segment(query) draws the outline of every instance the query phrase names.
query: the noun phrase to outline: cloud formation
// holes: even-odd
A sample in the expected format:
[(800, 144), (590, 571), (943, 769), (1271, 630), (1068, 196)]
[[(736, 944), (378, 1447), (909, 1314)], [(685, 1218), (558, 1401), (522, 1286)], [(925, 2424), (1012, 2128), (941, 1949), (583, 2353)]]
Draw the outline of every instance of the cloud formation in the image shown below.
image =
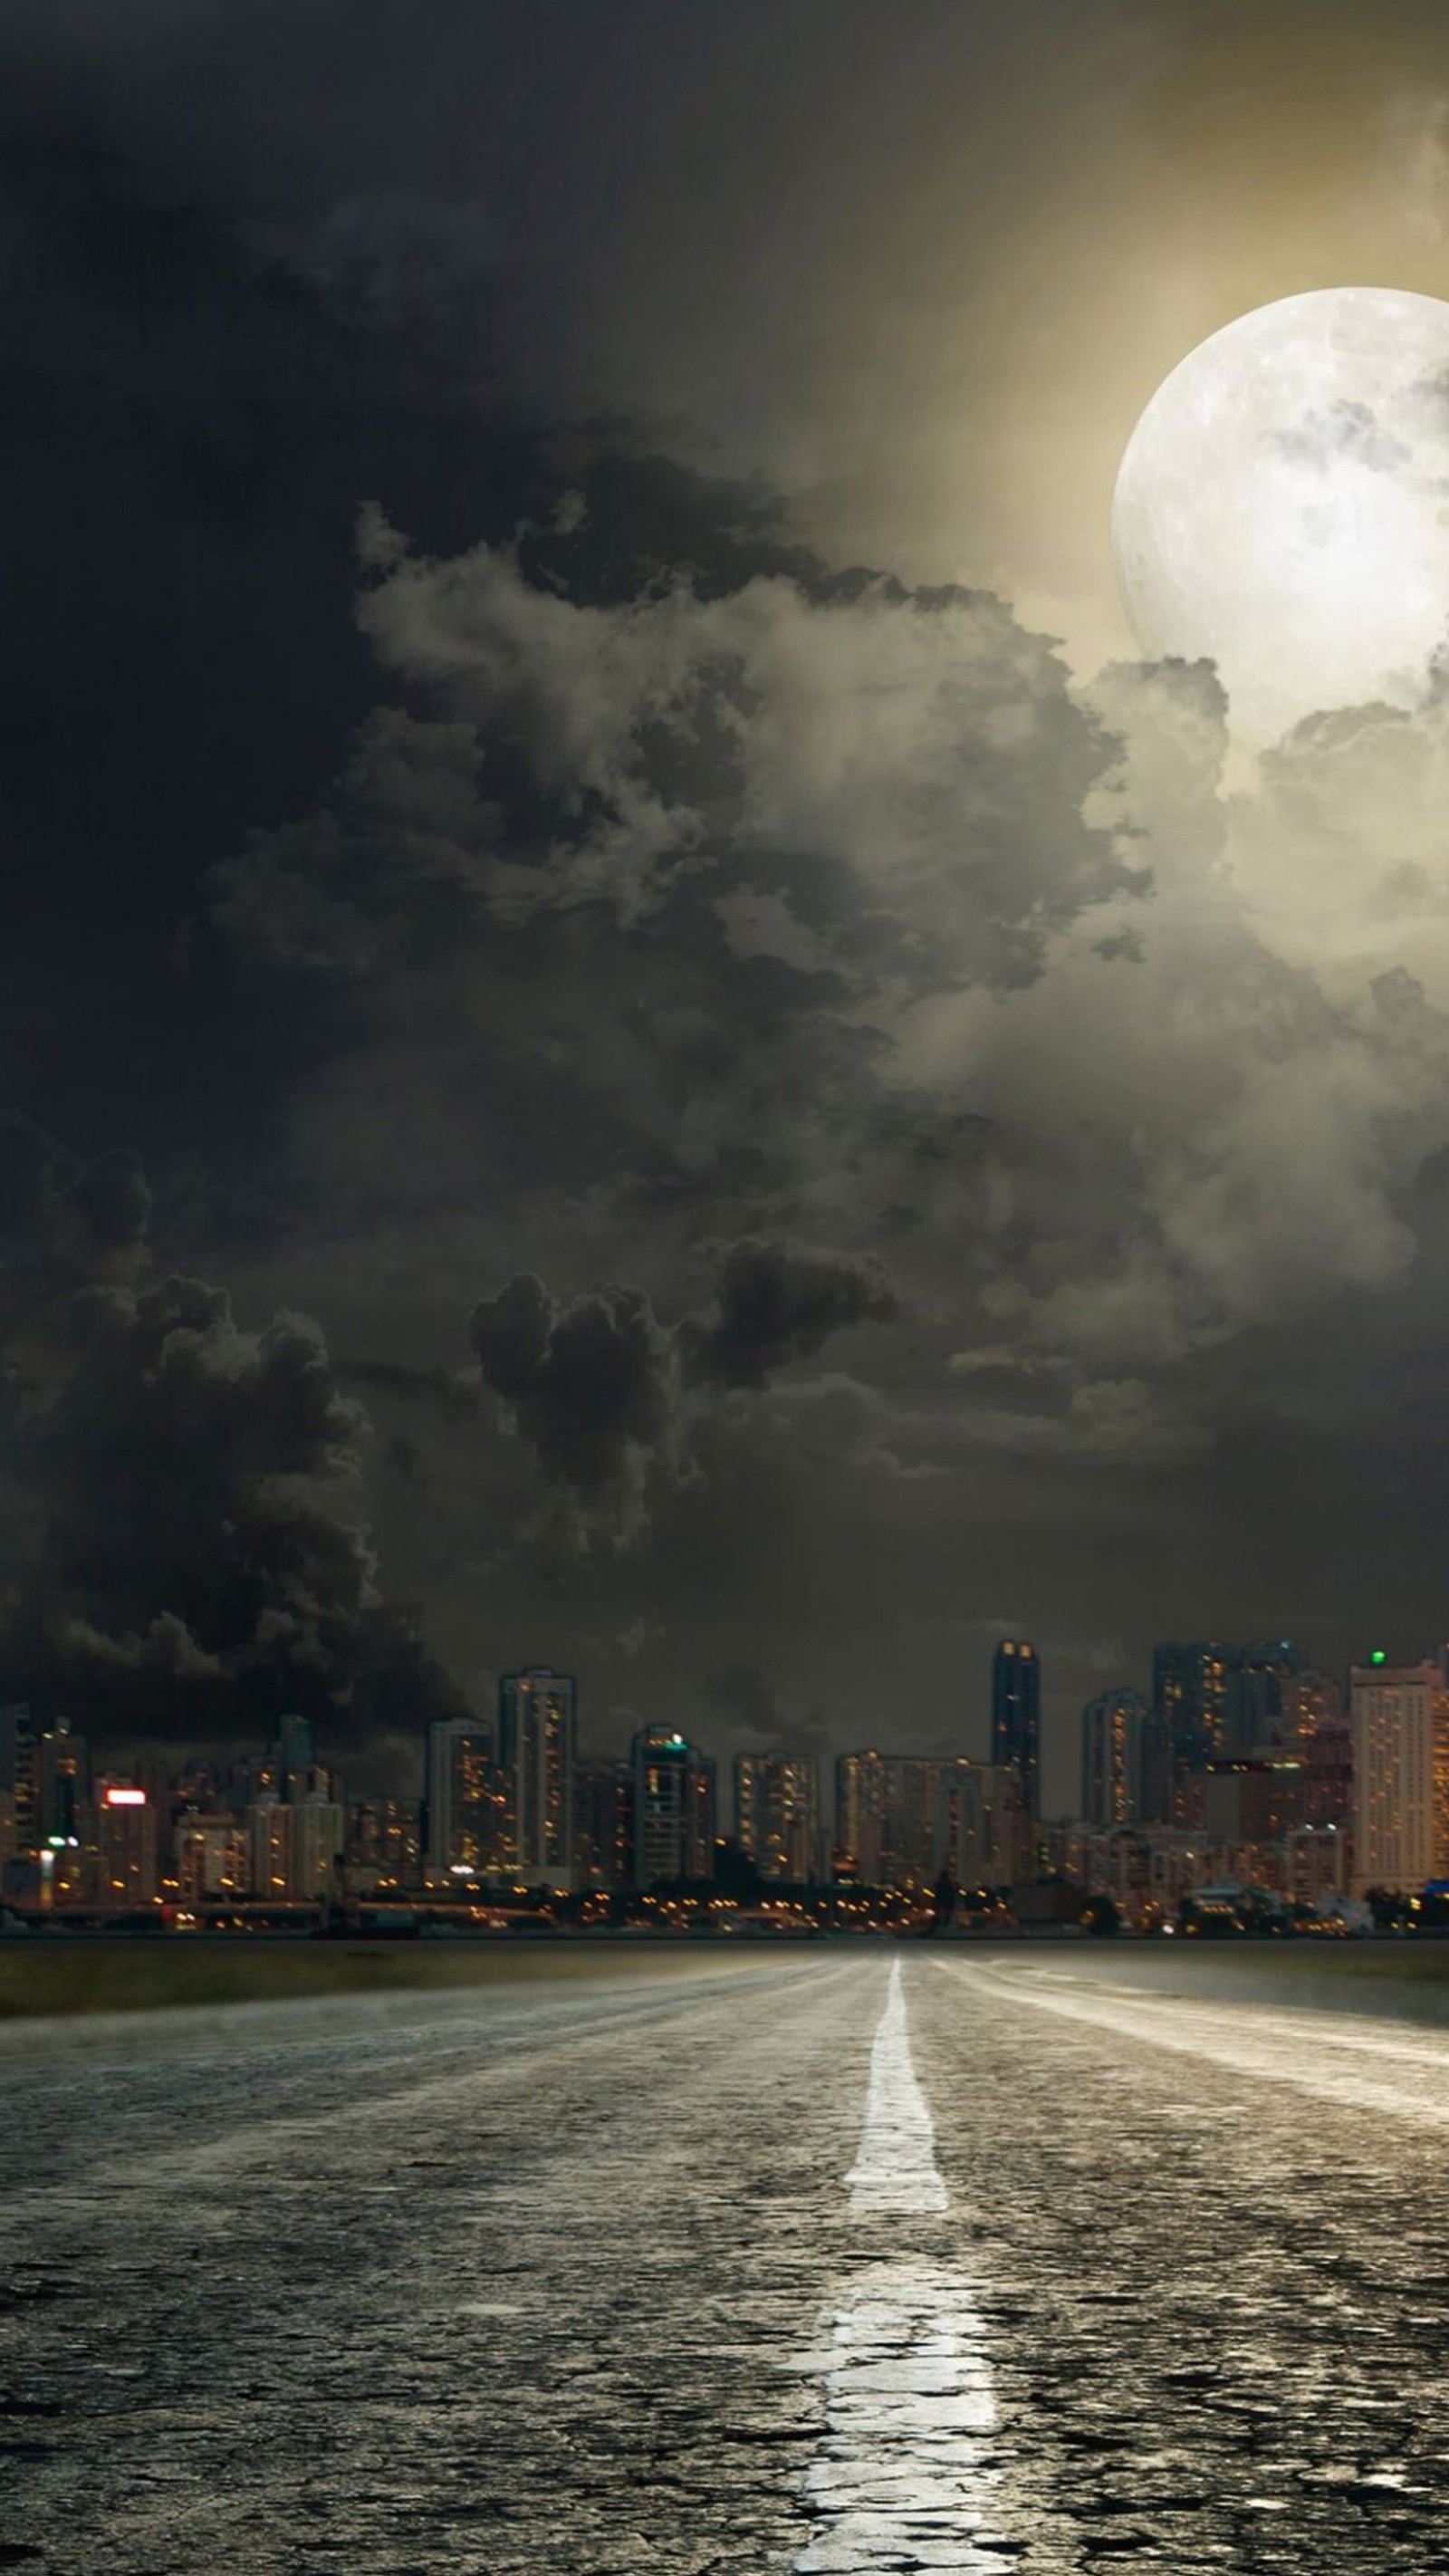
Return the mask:
[(0, 1230), (8, 1290), (0, 1350), (12, 1395), (5, 1462), (19, 1506), (0, 1631), (0, 1659), (11, 1691), (58, 1697), (102, 1731), (128, 1719), (149, 1733), (222, 1731), (246, 1709), (274, 1714), (283, 1703), (325, 1711), (336, 1733), (355, 1733), (369, 1704), (369, 1679), (411, 1658), (421, 1685), (426, 1662), (379, 1594), (365, 1478), (370, 1425), (362, 1406), (339, 1386), (321, 1329), (310, 1317), (280, 1309), (260, 1331), (239, 1326), (225, 1289), (185, 1276), (150, 1278), (148, 1189), (136, 1155), (115, 1150), (85, 1164), (25, 1120), (0, 1120)]
[(602, 1537), (621, 1549), (637, 1545), (647, 1532), (651, 1490), (658, 1483), (682, 1486), (700, 1473), (691, 1437), (711, 1396), (731, 1390), (759, 1392), (773, 1372), (816, 1353), (834, 1333), (896, 1314), (895, 1295), (880, 1265), (751, 1237), (724, 1248), (712, 1305), (666, 1327), (639, 1286), (604, 1286), (561, 1305), (534, 1274), (520, 1274), (474, 1308), (467, 1329), (481, 1377), (533, 1450), (547, 1487), (563, 1507), (562, 1525), (575, 1546)]

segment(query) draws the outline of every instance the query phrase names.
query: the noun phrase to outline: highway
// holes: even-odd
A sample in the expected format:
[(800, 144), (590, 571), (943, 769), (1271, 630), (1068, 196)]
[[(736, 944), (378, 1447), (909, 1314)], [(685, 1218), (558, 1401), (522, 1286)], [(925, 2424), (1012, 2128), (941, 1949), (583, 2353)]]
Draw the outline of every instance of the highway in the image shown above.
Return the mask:
[(574, 1979), (0, 2028), (0, 2566), (35, 2576), (300, 2576), (851, 2576), (851, 2571), (1292, 2570), (1295, 2576), (1418, 2576), (1449, 2558), (1449, 2033), (1423, 2022), (1296, 2007), (1245, 1977), (1229, 1997), (1194, 1986), (1191, 1961), (1135, 1985), (1104, 1950), (991, 1952), (909, 1943), (652, 1957), (610, 1951)]

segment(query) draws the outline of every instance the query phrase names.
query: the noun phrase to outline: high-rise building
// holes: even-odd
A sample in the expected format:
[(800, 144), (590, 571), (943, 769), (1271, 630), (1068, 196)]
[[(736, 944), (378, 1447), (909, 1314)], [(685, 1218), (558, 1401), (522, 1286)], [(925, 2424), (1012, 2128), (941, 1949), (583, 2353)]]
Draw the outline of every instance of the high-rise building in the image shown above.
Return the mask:
[(157, 1817), (146, 1790), (133, 1782), (107, 1779), (97, 1783), (96, 1825), (100, 1902), (107, 1907), (149, 1904), (158, 1893)]
[(86, 1741), (72, 1730), (68, 1718), (58, 1717), (48, 1726), (32, 1732), (26, 1752), (28, 1774), (29, 1816), (36, 1848), (80, 1841), (88, 1778)]
[(220, 1902), (246, 1895), (251, 1884), (247, 1830), (231, 1815), (186, 1810), (173, 1827), (173, 1869), (181, 1899), (187, 1903)]
[(1082, 1717), (1082, 1818), (1098, 1831), (1138, 1822), (1141, 1803), (1142, 1735), (1147, 1712), (1145, 1700), (1133, 1690), (1123, 1689), (1099, 1695), (1084, 1706)]
[(947, 1813), (943, 1796), (947, 1774), (956, 1768), (948, 1757), (900, 1756), (887, 1758), (882, 1864), (883, 1883), (902, 1889), (930, 1889), (934, 1884), (947, 1860)]
[(285, 1901), (290, 1893), (290, 1812), (276, 1795), (266, 1795), (248, 1808), (246, 1819), (248, 1838), (248, 1876), (251, 1894), (261, 1900)]
[(345, 1883), (350, 1893), (369, 1894), (387, 1890), (410, 1890), (418, 1887), (421, 1871), (420, 1819), (418, 1802), (387, 1797), (371, 1797), (349, 1803), (347, 1811), (347, 1836), (344, 1854)]
[(426, 1834), (423, 1859), (426, 1878), (437, 1881), (464, 1869), (484, 1874), (503, 1865), (507, 1839), (503, 1783), (495, 1761), (493, 1731), (485, 1721), (461, 1717), (434, 1722), (428, 1731), (425, 1795)]
[(1436, 1881), (1449, 1881), (1449, 1648), (1440, 1647), (1432, 1659), (1436, 1672), (1436, 1684), (1430, 1703), (1432, 1739), (1433, 1799), (1433, 1855), (1432, 1874)]
[(609, 1760), (580, 1760), (574, 1767), (574, 1884), (581, 1889), (619, 1889), (629, 1884), (633, 1865), (632, 1771), (629, 1765)]
[(1040, 1666), (1035, 1647), (1028, 1641), (1005, 1639), (996, 1647), (992, 1671), (992, 1766), (1015, 1768), (1021, 1781), (1027, 1811), (1034, 1816), (1039, 1812), (1040, 1721)]
[(1350, 1690), (1353, 1749), (1354, 1886), (1358, 1894), (1375, 1887), (1416, 1893), (1435, 1872), (1435, 1753), (1434, 1700), (1441, 1686), (1435, 1661), (1395, 1668), (1377, 1656), (1351, 1670)]
[(1273, 1750), (1263, 1754), (1222, 1757), (1208, 1764), (1201, 1778), (1201, 1819), (1203, 1831), (1214, 1846), (1275, 1844), (1303, 1824), (1303, 1765), (1295, 1759)]
[(835, 1842), (837, 1870), (862, 1886), (882, 1885), (888, 1774), (888, 1760), (874, 1749), (837, 1756), (835, 1768)]
[(1036, 1876), (1038, 1823), (1028, 1807), (1019, 1769), (1014, 1763), (990, 1768), (986, 1775), (985, 1816), (986, 1844), (985, 1884), (998, 1889), (1013, 1887)]
[(817, 1768), (813, 1760), (779, 1753), (739, 1753), (734, 1762), (735, 1840), (764, 1879), (800, 1883), (816, 1876), (819, 1865), (820, 1827)]
[(291, 1805), (290, 1893), (301, 1900), (338, 1891), (340, 1866), (345, 1845), (347, 1820), (345, 1807), (331, 1798), (309, 1795)]
[(1234, 1659), (1234, 1649), (1218, 1641), (1174, 1642), (1160, 1643), (1153, 1651), (1152, 1707), (1165, 1726), (1171, 1753), (1175, 1814), (1183, 1812), (1183, 1782), (1226, 1748), (1228, 1678)]
[(507, 1805), (510, 1862), (525, 1884), (570, 1885), (573, 1859), (574, 1769), (576, 1754), (576, 1687), (573, 1677), (546, 1667), (534, 1667), (504, 1676), (499, 1687), (499, 1756)]
[(1139, 1721), (1138, 1740), (1137, 1814), (1143, 1823), (1171, 1824), (1176, 1812), (1172, 1736), (1166, 1713), (1149, 1703), (1144, 1703)]
[(1283, 1725), (1285, 1695), (1304, 1670), (1306, 1657), (1291, 1639), (1272, 1639), (1247, 1643), (1231, 1658), (1223, 1698), (1222, 1754), (1229, 1756), (1262, 1752), (1280, 1743)]
[(1322, 1673), (1306, 1670), (1285, 1680), (1282, 1694), (1281, 1743), (1284, 1754), (1299, 1761), (1303, 1768), (1303, 1823), (1312, 1828), (1348, 1828), (1352, 1814), (1352, 1730), (1344, 1711), (1340, 1684)]
[(252, 1894), (260, 1899), (306, 1902), (336, 1891), (346, 1831), (346, 1811), (333, 1801), (311, 1797), (289, 1804), (272, 1797), (259, 1802), (248, 1811)]
[(931, 1888), (944, 1869), (961, 1885), (980, 1884), (989, 1853), (988, 1788), (994, 1774), (961, 1757), (889, 1755), (869, 1750), (836, 1758), (836, 1869), (860, 1884), (905, 1889)]
[(37, 1728), (29, 1703), (15, 1703), (0, 1707), (0, 1794), (9, 1802), (12, 1854), (33, 1852), (38, 1846), (37, 1789), (35, 1751)]
[(641, 1888), (682, 1879), (704, 1880), (714, 1875), (715, 1803), (715, 1765), (681, 1733), (664, 1727), (644, 1727), (634, 1737), (631, 1750), (634, 1836), (633, 1880)]
[(962, 1758), (944, 1760), (939, 1766), (938, 1809), (940, 1864), (959, 1888), (975, 1888), (987, 1883), (990, 1858), (989, 1822), (991, 1785), (996, 1776), (987, 1766)]

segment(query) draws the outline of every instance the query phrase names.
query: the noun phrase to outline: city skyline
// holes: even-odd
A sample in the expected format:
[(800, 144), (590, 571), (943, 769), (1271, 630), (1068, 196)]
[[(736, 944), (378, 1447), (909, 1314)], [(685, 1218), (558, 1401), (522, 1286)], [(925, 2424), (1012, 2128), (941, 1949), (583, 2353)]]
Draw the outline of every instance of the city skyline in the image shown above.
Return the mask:
[[(1075, 1804), (1081, 1779), (1081, 1719), (1088, 1706), (1120, 1696), (1139, 1701), (1148, 1715), (1167, 1714), (1200, 1659), (1206, 1659), (1204, 1688), (1221, 1703), (1218, 1750), (1249, 1742), (1253, 1732), (1253, 1691), (1261, 1695), (1279, 1665), (1309, 1679), (1326, 1672), (1343, 1682), (1354, 1665), (1370, 1656), (1397, 1668), (1440, 1650), (1420, 1643), (1408, 1654), (1380, 1641), (1391, 1632), (1371, 1626), (1360, 1630), (1340, 1663), (1282, 1632), (1231, 1643), (1229, 1629), (1155, 1640), (1136, 1659), (1107, 1654), (1076, 1690), (1062, 1681), (1050, 1647), (1019, 1627), (976, 1653), (974, 1675), (961, 1675), (955, 1699), (959, 1714), (905, 1716), (906, 1700), (873, 1706), (864, 1725), (805, 1701), (791, 1708), (774, 1695), (761, 1668), (740, 1656), (688, 1692), (671, 1694), (691, 1733), (707, 1736), (729, 1761), (741, 1753), (807, 1749), (825, 1760), (876, 1741), (880, 1750), (961, 1755), (976, 1762), (1017, 1758), (1008, 1748), (1000, 1682), (1004, 1653), (1023, 1645), (1034, 1677), (1041, 1783), (1037, 1804), (1060, 1813)], [(435, 1721), (423, 1706), (415, 1722), (390, 1735), (380, 1789), (396, 1788), (410, 1761), (417, 1725), (444, 1724), (497, 1745), (503, 1695), (512, 1680), (559, 1669), (542, 1664), (503, 1667), (480, 1683), (478, 1701)], [(620, 1751), (640, 1727), (660, 1722), (635, 1700), (604, 1700), (575, 1669), (568, 1671), (576, 1712), (572, 1724), (576, 1760)], [(269, 1721), (261, 1710), (238, 1748), (224, 1735), (172, 1747), (145, 1727), (113, 1733), (103, 1701), (87, 1736), (119, 1754), (240, 1759)], [(348, 1745), (352, 1767), (371, 1779), (378, 1763), (375, 1745), (351, 1742), (346, 1711), (323, 1703), (295, 1723)], [(47, 1713), (81, 1722), (86, 1702), (78, 1696), (71, 1707), (50, 1706)], [(1085, 1669), (1069, 1646), (1067, 1670)], [(34, 1692), (15, 1696), (42, 1706)]]
[(1079, 1712), (1080, 1796), (1056, 1813), (1042, 1809), (1034, 1757), (1041, 1660), (1030, 1639), (1003, 1640), (992, 1659), (990, 1760), (958, 1750), (806, 1749), (788, 1743), (736, 1752), (726, 1774), (713, 1749), (676, 1725), (642, 1722), (614, 1754), (579, 1749), (577, 1680), (552, 1666), (526, 1666), (501, 1677), (494, 1716), (433, 1719), (415, 1746), (417, 1796), (354, 1796), (308, 1718), (284, 1714), (271, 1741), (229, 1763), (93, 1762), (83, 1734), (20, 1703), (0, 1708), (0, 1893), (45, 1907), (218, 1900), (292, 1902), (432, 1889), (434, 1900), (542, 1892), (555, 1898), (734, 1882), (911, 1893), (982, 1886), (1017, 1907), (1055, 1885), (1110, 1897), (1132, 1915), (1230, 1884), (1301, 1903), (1430, 1890), (1449, 1877), (1449, 1645), (1404, 1667), (1374, 1647), (1339, 1681), (1317, 1669), (1294, 1640), (1163, 1642), (1153, 1651), (1151, 1699), (1127, 1686), (1096, 1695)]

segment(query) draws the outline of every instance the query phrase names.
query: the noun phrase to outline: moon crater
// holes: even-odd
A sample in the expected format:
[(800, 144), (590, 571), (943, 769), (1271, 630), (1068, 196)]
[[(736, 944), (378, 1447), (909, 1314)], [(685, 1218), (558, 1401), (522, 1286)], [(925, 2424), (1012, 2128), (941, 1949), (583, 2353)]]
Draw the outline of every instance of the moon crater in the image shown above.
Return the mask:
[(1423, 699), (1431, 662), (1449, 631), (1449, 301), (1385, 288), (1338, 288), (1290, 297), (1248, 312), (1204, 341), (1167, 377), (1142, 414), (1121, 461), (1112, 508), (1113, 549), (1124, 605), (1143, 654), (1213, 659), (1227, 691), (1234, 732), (1267, 743), (1314, 711), (1380, 700), (1408, 708)]

